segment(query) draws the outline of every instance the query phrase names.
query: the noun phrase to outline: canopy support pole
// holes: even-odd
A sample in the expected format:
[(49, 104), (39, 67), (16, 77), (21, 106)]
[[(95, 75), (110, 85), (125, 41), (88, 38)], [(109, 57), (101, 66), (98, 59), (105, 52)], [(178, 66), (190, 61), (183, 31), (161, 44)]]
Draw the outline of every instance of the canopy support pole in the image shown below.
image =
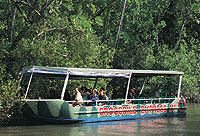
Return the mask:
[(61, 100), (65, 99), (64, 98), (66, 87), (68, 82), (69, 76), (69, 72), (67, 72), (67, 73), (64, 84), (61, 96)]
[(25, 100), (28, 94), (29, 89), (31, 81), (32, 81), (33, 73), (32, 71), (29, 81), (26, 92), (25, 96)]
[(182, 81), (182, 75), (180, 75), (179, 83), (178, 94), (178, 98), (180, 98), (180, 94)]
[(127, 87), (125, 99), (125, 104), (127, 104), (127, 100), (129, 88), (131, 79), (132, 73), (130, 73), (128, 82)]
[(93, 91), (96, 87), (96, 83), (97, 85), (98, 78), (96, 78), (95, 83), (93, 87)]

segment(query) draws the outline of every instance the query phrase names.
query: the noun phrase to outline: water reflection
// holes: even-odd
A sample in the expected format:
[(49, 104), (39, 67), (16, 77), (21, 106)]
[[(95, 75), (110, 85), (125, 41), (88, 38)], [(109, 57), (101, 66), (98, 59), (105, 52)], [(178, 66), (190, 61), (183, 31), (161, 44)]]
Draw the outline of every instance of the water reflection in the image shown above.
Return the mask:
[(170, 126), (174, 126), (178, 125), (182, 126), (177, 130), (181, 132), (184, 128), (185, 127), (184, 122), (185, 118), (171, 118), (167, 117), (169, 118), (160, 118), (148, 119), (136, 120), (126, 121), (112, 122), (100, 123), (90, 124), (86, 124), (83, 126), (88, 128), (87, 129), (90, 127), (93, 128), (99, 128), (95, 130), (97, 130), (98, 134), (103, 135), (129, 135), (133, 134), (142, 135), (154, 135), (158, 134), (159, 135), (163, 133), (164, 134), (170, 130), (168, 129), (174, 128)]
[(92, 123), (84, 124), (62, 125), (51, 125), (29, 126), (23, 126), (13, 127), (1, 128), (0, 135), (5, 136), (19, 136), (24, 135), (22, 136), (31, 135), (43, 135), (62, 136), (72, 136), (93, 135), (130, 135), (134, 134), (141, 135), (153, 135), (170, 132), (173, 127), (171, 126), (179, 126), (181, 127), (176, 127), (179, 132), (180, 132), (184, 131), (185, 125), (184, 123), (186, 118), (185, 117), (181, 118), (171, 118), (167, 117), (169, 118), (162, 118), (146, 119), (138, 120), (118, 121), (110, 122)]
[(20, 126), (0, 128), (0, 136), (39, 136), (37, 135), (44, 136), (82, 136), (86, 135), (91, 136), (98, 135), (102, 136), (121, 135), (121, 136), (126, 135), (162, 135), (170, 135), (168, 136), (177, 135), (185, 135), (183, 136), (191, 135), (195, 135), (195, 136), (200, 134), (200, 129), (199, 131), (200, 125), (200, 105), (195, 104), (197, 105), (190, 105), (190, 109), (189, 107), (186, 116), (178, 117), (164, 117), (160, 118), (144, 119), (132, 120), (107, 122), (95, 123), (80, 124), (60, 125), (48, 125), (26, 126)]

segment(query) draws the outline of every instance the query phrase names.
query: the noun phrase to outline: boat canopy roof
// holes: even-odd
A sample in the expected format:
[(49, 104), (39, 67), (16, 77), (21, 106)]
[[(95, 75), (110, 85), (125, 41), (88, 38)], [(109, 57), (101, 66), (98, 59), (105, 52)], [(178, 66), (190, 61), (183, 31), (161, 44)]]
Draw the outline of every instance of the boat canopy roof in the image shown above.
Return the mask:
[(101, 77), (106, 78), (120, 77), (125, 78), (129, 78), (130, 74), (132, 74), (132, 76), (146, 77), (147, 76), (162, 76), (179, 75), (183, 75), (183, 72), (177, 71), (170, 71), (152, 70), (135, 70), (109, 69), (100, 69), (82, 68), (75, 68), (57, 67), (50, 67), (34, 66), (30, 66), (28, 67), (24, 67), (20, 74), (26, 74), (30, 73), (41, 74), (60, 75), (67, 75), (68, 72), (72, 77), (91, 77), (96, 78)]

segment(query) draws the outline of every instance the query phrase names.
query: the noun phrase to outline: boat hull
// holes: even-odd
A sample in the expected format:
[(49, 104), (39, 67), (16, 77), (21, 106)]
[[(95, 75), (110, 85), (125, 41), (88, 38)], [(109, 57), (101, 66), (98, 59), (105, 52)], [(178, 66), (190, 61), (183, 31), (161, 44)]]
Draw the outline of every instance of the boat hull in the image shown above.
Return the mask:
[(24, 110), (25, 116), (27, 120), (31, 120), (32, 123), (38, 123), (42, 122), (51, 123), (81, 123), (94, 122), (107, 121), (122, 120), (126, 120), (142, 118), (148, 118), (160, 116), (170, 116), (185, 115), (187, 107), (186, 108), (186, 103), (185, 99), (179, 98), (175, 98), (174, 102), (168, 103), (156, 103), (134, 104), (128, 104), (116, 105), (94, 106), (90, 106), (74, 107), (70, 104), (65, 101), (61, 100), (49, 100), (27, 101), (24, 107)]

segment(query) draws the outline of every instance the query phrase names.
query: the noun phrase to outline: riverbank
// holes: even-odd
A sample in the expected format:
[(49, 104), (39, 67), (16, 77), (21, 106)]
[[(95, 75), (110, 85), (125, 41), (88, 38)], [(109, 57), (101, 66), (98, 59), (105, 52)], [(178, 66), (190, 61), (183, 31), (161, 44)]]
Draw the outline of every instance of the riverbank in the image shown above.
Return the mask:
[(191, 94), (190, 95), (186, 95), (185, 97), (187, 102), (190, 103), (200, 103), (200, 95), (199, 94), (195, 96)]

